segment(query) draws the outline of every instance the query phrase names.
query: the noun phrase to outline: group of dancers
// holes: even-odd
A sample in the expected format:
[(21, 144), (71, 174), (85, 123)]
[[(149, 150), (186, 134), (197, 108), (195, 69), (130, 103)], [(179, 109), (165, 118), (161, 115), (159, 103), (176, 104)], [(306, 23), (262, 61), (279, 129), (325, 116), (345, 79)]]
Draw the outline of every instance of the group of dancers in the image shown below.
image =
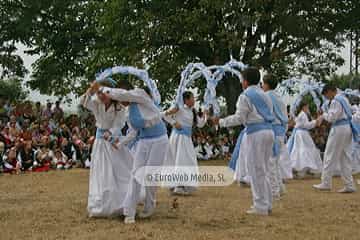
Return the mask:
[[(95, 115), (97, 129), (96, 138), (92, 151), (88, 203), (89, 217), (103, 217), (124, 215), (126, 224), (135, 223), (136, 210), (139, 203), (143, 201), (144, 207), (142, 212), (137, 214), (137, 218), (148, 218), (153, 214), (156, 206), (156, 186), (142, 186), (135, 177), (135, 172), (142, 167), (188, 167), (197, 168), (197, 159), (191, 136), (193, 127), (202, 127), (209, 121), (215, 126), (226, 128), (241, 125), (245, 127), (239, 137), (229, 166), (235, 171), (235, 179), (250, 184), (253, 198), (253, 203), (247, 214), (268, 215), (272, 212), (273, 200), (279, 199), (285, 191), (283, 179), (292, 178), (292, 170), (322, 172), (321, 183), (312, 187), (321, 190), (330, 190), (332, 177), (338, 165), (345, 187), (338, 192), (351, 193), (356, 191), (352, 173), (352, 143), (359, 134), (360, 109), (354, 112), (346, 98), (339, 94), (334, 86), (326, 85), (323, 90), (323, 94), (330, 102), (328, 109), (312, 122), (309, 118), (309, 106), (305, 103), (301, 104), (292, 135), (286, 144), (286, 136), (288, 121), (286, 105), (274, 90), (278, 84), (277, 80), (269, 74), (263, 78), (262, 87), (260, 87), (260, 71), (250, 66), (242, 72), (242, 80), (243, 93), (239, 96), (236, 106), (236, 111), (233, 115), (220, 119), (205, 112), (200, 118), (194, 109), (195, 99), (191, 92), (184, 92), (183, 97), (183, 105), (177, 105), (163, 112), (154, 102), (149, 88), (134, 88), (130, 82), (121, 79), (115, 85), (93, 82), (81, 99), (81, 104)], [(323, 120), (332, 123), (323, 161), (309, 134), (309, 130), (321, 124)], [(197, 186), (181, 186), (173, 185), (170, 189), (171, 194), (190, 195)], [(165, 121), (172, 125), (173, 129), (169, 139)], [(122, 130), (127, 123), (128, 127), (127, 135), (123, 136)]]

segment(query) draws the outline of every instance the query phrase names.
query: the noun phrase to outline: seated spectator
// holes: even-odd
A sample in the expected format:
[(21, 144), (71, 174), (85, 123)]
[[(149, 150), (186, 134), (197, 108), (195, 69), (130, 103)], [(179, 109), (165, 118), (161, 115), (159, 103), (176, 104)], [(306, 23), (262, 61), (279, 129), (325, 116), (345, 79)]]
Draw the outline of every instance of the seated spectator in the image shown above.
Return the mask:
[(18, 162), (17, 155), (17, 151), (15, 147), (13, 147), (9, 149), (7, 153), (6, 152), (3, 159), (4, 163), (3, 167), (4, 169), (4, 173), (9, 173), (13, 174), (14, 173), (19, 174), (21, 170), (21, 164), (22, 163)]
[(62, 149), (57, 149), (56, 151), (55, 149), (53, 160), (52, 158), (52, 163), (53, 167), (59, 170), (69, 169), (72, 167), (72, 163), (70, 158), (69, 160), (68, 157), (60, 150)]
[(33, 171), (38, 172), (48, 171), (50, 168), (53, 156), (54, 155), (52, 150), (49, 147), (49, 137), (45, 135), (43, 136), (42, 137), (41, 142), (37, 149), (35, 153), (35, 157), (36, 159), (34, 162), (34, 164)]
[(32, 142), (31, 140), (29, 141), (25, 141), (22, 148), (20, 148), (18, 156), (18, 161), (21, 162), (21, 170), (24, 171), (32, 171), (34, 162), (35, 154), (34, 154), (35, 152), (33, 148), (32, 147)]
[(64, 113), (61, 107), (60, 106), (60, 101), (56, 101), (55, 104), (55, 106), (52, 112), (54, 120), (58, 122), (59, 122), (59, 121), (62, 117), (63, 119)]
[(8, 126), (5, 126), (2, 131), (1, 134), (1, 135), (5, 142), (6, 148), (9, 148), (12, 144), (12, 142), (13, 144), (12, 139), (10, 135), (9, 128)]
[(42, 113), (41, 117), (43, 118), (50, 119), (52, 116), (52, 112), (51, 107), (52, 109), (52, 103), (50, 102), (48, 102), (45, 109), (42, 111)]
[(212, 149), (208, 142), (202, 137), (200, 137), (199, 141), (198, 139), (198, 144), (195, 148), (196, 153), (199, 160), (209, 160), (212, 156)]
[(227, 136), (224, 136), (220, 144), (221, 146), (221, 153), (224, 158), (229, 159), (231, 155), (230, 152), (230, 145), (231, 145)]
[(23, 125), (23, 129), (21, 133), (20, 134), (20, 138), (24, 139), (24, 141), (31, 141), (32, 139), (32, 132), (30, 128), (30, 121), (29, 119), (25, 119)]

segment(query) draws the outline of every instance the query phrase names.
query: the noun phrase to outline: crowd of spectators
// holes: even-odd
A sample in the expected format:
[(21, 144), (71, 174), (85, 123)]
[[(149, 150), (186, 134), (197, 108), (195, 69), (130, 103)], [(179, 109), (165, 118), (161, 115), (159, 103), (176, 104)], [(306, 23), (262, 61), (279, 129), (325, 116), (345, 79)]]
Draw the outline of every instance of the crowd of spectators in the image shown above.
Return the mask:
[(85, 119), (81, 119), (78, 114), (72, 114), (65, 117), (60, 100), (54, 103), (48, 102), (43, 107), (40, 102), (34, 103), (28, 101), (16, 104), (11, 104), (5, 100), (0, 98), (0, 172), (11, 173), (17, 173), (29, 171), (39, 172), (54, 169), (69, 169), (73, 167), (88, 167), (91, 160), (90, 157), (91, 146), (93, 141), (94, 124), (94, 120), (91, 115), (87, 115)]
[[(91, 114), (74, 114), (66, 115), (62, 109), (60, 100), (54, 103), (48, 102), (43, 107), (40, 102), (33, 103), (28, 101), (16, 104), (11, 104), (5, 100), (0, 98), (0, 172), (11, 173), (19, 173), (29, 171), (37, 172), (46, 171), (53, 169), (68, 169), (76, 167), (87, 168), (90, 166), (91, 157), (91, 148), (94, 140), (95, 126), (95, 120)], [(226, 129), (216, 130), (209, 126), (204, 127), (206, 128), (194, 130), (193, 139), (197, 156), (199, 160), (203, 160), (222, 159), (229, 160), (237, 139), (240, 129)], [(324, 124), (322, 126), (311, 131), (312, 136), (319, 149), (323, 152), (325, 148), (329, 127), (328, 125)], [(290, 121), (288, 134), (290, 136), (293, 124)]]

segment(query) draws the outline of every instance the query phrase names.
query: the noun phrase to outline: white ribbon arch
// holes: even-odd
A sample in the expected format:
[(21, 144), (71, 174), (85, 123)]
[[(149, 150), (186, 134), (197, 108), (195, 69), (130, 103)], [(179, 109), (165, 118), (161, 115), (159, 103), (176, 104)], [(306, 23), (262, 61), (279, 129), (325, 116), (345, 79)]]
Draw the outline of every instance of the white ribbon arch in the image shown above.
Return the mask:
[(181, 74), (181, 79), (180, 84), (178, 88), (177, 93), (175, 100), (175, 104), (182, 105), (183, 103), (183, 98), (182, 96), (188, 86), (195, 80), (203, 76), (207, 82), (204, 97), (204, 105), (205, 109), (209, 109), (212, 105), (214, 114), (217, 115), (220, 113), (220, 109), (219, 104), (217, 100), (216, 93), (216, 88), (218, 84), (224, 77), (227, 72), (232, 74), (236, 76), (242, 82), (242, 77), (240, 72), (248, 66), (232, 58), (229, 62), (221, 66), (215, 65), (207, 67), (202, 63), (190, 63)]
[(137, 77), (145, 83), (146, 85), (150, 90), (155, 103), (160, 106), (161, 101), (161, 97), (159, 92), (155, 81), (149, 77), (149, 75), (147, 71), (142, 69), (140, 69), (130, 66), (116, 66), (111, 68), (106, 69), (102, 72), (96, 76), (96, 81), (100, 82), (105, 81), (115, 81), (110, 78), (113, 75), (117, 74), (128, 75), (132, 75)]

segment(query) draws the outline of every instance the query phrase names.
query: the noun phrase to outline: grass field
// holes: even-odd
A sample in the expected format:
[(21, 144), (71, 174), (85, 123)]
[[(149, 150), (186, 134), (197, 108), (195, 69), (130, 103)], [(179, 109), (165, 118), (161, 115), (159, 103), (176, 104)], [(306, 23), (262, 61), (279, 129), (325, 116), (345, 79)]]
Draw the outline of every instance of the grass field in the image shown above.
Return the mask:
[(76, 169), (70, 171), (27, 174), (18, 176), (14, 175), (0, 176), (0, 240), (18, 239), (22, 240), (33, 239), (67, 239), (86, 240), (91, 239), (102, 240), (115, 239), (119, 240), (132, 239), (144, 240), (151, 239), (160, 239), (173, 240), (184, 239), (188, 240), (195, 239), (242, 239), (275, 239), (279, 240), (298, 239), (337, 239), (356, 240), (360, 239), (360, 193), (350, 194), (337, 194), (335, 190), (341, 187), (341, 179), (335, 178), (334, 185), (334, 192), (320, 193), (312, 190), (311, 185), (320, 181), (316, 179), (294, 180), (289, 182), (287, 186), (287, 193), (282, 200), (275, 203), (272, 216), (266, 217), (247, 216), (245, 212), (251, 204), (251, 194), (249, 188), (241, 188), (235, 184), (227, 187), (217, 188), (212, 187), (202, 188), (192, 196), (178, 198), (179, 206), (177, 210), (172, 209), (173, 199), (164, 188), (159, 191), (157, 212), (151, 219), (137, 222), (137, 224), (129, 226), (122, 223), (123, 219), (88, 219), (86, 210), (88, 186), (88, 170)]

